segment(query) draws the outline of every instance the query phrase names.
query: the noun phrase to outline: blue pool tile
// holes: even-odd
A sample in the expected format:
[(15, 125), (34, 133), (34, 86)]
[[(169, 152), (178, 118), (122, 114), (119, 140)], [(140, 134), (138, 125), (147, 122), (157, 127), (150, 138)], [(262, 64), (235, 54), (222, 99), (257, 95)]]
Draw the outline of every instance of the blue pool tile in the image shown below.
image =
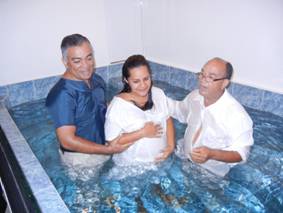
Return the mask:
[(112, 89), (110, 88), (117, 89), (119, 91), (121, 91), (123, 87), (123, 83), (121, 77), (113, 77), (109, 79), (108, 84), (108, 88)]
[(7, 86), (0, 86), (0, 103), (2, 103), (6, 106), (9, 106), (9, 95)]
[(191, 72), (181, 69), (172, 67), (170, 68), (171, 74), (171, 76), (169, 82), (171, 85), (183, 88), (191, 91), (197, 88), (197, 79), (196, 75)]
[(47, 95), (50, 90), (58, 80), (59, 80), (60, 76), (53, 76), (55, 77), (50, 77), (42, 79), (35, 80), (33, 81), (34, 87), (34, 97), (35, 99), (39, 99), (46, 98)]
[(267, 111), (280, 116), (283, 117), (283, 96), (282, 94), (274, 93), (268, 91), (264, 91), (263, 96), (263, 102), (261, 111), (262, 110)]
[(169, 66), (163, 65), (153, 62), (149, 62), (149, 64), (151, 68), (152, 72), (152, 76), (153, 80), (155, 80), (169, 82), (171, 73), (170, 71), (170, 67)]
[(7, 86), (0, 86), (0, 99), (8, 96), (8, 90)]
[(186, 88), (187, 89), (191, 91), (197, 89), (198, 87), (198, 79), (195, 73), (189, 72), (187, 73), (188, 77), (188, 84)]
[(123, 64), (115, 64), (108, 66), (109, 76), (108, 74), (108, 79), (115, 77), (121, 77), (122, 75), (122, 68)]
[(108, 70), (108, 66), (103, 66), (105, 67), (99, 67), (95, 69), (95, 72), (104, 79), (105, 82), (108, 82), (109, 74)]
[(33, 100), (34, 100), (33, 87), (33, 82), (31, 81), (26, 81), (28, 82), (24, 82), (15, 84), (8, 85), (9, 95), (9, 101), (12, 107), (13, 106), (23, 103)]
[(242, 104), (244, 105), (252, 108), (261, 110), (262, 108), (263, 90), (259, 90), (255, 88), (248, 86), (242, 85), (235, 83), (234, 82), (231, 86), (232, 91), (232, 95)]
[(230, 83), (226, 89), (227, 89), (230, 94), (233, 94), (232, 87), (233, 89), (233, 84), (235, 83), (231, 82)]

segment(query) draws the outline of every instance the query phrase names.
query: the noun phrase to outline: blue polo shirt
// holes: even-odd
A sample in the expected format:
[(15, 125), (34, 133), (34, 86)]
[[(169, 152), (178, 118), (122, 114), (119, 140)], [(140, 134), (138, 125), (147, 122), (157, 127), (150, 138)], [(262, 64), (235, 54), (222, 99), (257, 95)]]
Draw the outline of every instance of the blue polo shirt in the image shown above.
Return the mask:
[(46, 105), (54, 122), (56, 128), (63, 126), (76, 126), (76, 135), (85, 139), (89, 140), (98, 144), (105, 144), (104, 128), (106, 108), (105, 91), (105, 83), (103, 79), (99, 76), (97, 74), (93, 74), (90, 84), (90, 89), (84, 81), (78, 81), (61, 78), (50, 91), (47, 97), (46, 101)]

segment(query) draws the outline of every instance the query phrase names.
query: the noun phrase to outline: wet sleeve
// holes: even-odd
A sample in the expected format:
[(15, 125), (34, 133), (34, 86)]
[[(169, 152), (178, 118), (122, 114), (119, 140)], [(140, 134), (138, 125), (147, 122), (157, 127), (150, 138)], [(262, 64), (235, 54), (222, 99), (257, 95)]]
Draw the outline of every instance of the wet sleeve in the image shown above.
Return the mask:
[(172, 99), (168, 97), (167, 98), (167, 104), (169, 112), (169, 115), (176, 119), (180, 122), (185, 123), (187, 122), (187, 118), (189, 114), (190, 110), (190, 107), (189, 94), (185, 99), (181, 101), (177, 101)]
[[(229, 127), (228, 130), (232, 141), (231, 146), (228, 147), (224, 150), (231, 151), (236, 151), (241, 155), (242, 161), (240, 162), (246, 162), (247, 159), (249, 155), (250, 149), (254, 142), (253, 137), (253, 127), (252, 129), (253, 124), (252, 120), (247, 116), (243, 114), (238, 113), (237, 116), (233, 116), (233, 119), (227, 119), (227, 123)], [(234, 112), (230, 112), (231, 114)]]
[(69, 93), (68, 92), (63, 90), (54, 96), (51, 96), (47, 98), (47, 100), (46, 105), (48, 109), (54, 123), (56, 129), (62, 126), (69, 125), (75, 125), (75, 100), (73, 96)]
[(106, 141), (110, 141), (114, 139), (119, 136), (122, 132), (122, 129), (120, 125), (119, 124), (119, 118), (121, 113), (118, 113), (120, 112), (116, 110), (116, 107), (112, 107), (111, 103), (106, 113), (105, 123), (104, 127), (105, 135), (105, 139)]

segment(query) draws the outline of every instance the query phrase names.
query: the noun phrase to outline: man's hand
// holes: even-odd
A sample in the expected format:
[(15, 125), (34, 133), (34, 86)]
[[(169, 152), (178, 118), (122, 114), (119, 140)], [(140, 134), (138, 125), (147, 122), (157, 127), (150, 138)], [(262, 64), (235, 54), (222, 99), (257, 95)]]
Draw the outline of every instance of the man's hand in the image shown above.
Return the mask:
[(161, 137), (163, 133), (163, 130), (160, 124), (155, 124), (152, 122), (147, 122), (141, 130), (142, 134), (142, 137), (155, 138)]
[(209, 148), (205, 146), (201, 146), (203, 147), (198, 147), (193, 149), (191, 155), (192, 160), (197, 163), (204, 163), (211, 158), (211, 155), (212, 149)]
[(208, 160), (211, 159), (215, 160), (229, 163), (240, 162), (242, 159), (240, 154), (236, 151), (229, 151), (214, 149), (209, 148), (205, 146), (201, 146), (193, 149), (191, 155), (192, 160), (197, 163), (204, 163)]
[(129, 142), (125, 144), (120, 144), (119, 142), (122, 136), (123, 135), (121, 135), (117, 137), (113, 140), (107, 143), (106, 146), (107, 146), (111, 149), (111, 153), (119, 153), (124, 151), (125, 150), (135, 142)]

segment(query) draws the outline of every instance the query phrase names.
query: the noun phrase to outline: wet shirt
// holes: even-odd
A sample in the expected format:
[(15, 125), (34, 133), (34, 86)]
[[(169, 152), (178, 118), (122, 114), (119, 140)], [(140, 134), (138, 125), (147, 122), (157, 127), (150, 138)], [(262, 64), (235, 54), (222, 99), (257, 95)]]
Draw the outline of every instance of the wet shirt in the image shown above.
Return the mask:
[(118, 136), (124, 133), (130, 133), (142, 129), (146, 122), (152, 121), (161, 125), (163, 129), (163, 133), (161, 137), (157, 138), (147, 138), (145, 137), (138, 140), (126, 150), (122, 153), (114, 154), (112, 158), (116, 165), (124, 166), (125, 165), (131, 165), (138, 164), (141, 162), (145, 163), (149, 162), (153, 162), (158, 155), (166, 148), (167, 144), (166, 129), (167, 119), (169, 118), (166, 100), (166, 96), (162, 90), (156, 87), (152, 87), (152, 99), (154, 104), (152, 108), (144, 111), (139, 108), (131, 102), (125, 100), (119, 97), (114, 97), (109, 106), (106, 115), (105, 132), (106, 136), (106, 140), (112, 140)]
[(46, 101), (46, 105), (54, 122), (56, 128), (63, 126), (76, 126), (76, 135), (83, 138), (99, 144), (105, 144), (104, 128), (105, 116), (106, 111), (105, 90), (105, 85), (104, 81), (101, 77), (96, 74), (95, 73), (92, 77), (89, 88), (85, 82), (72, 80), (61, 78), (50, 91), (47, 97)]
[[(253, 145), (253, 131), (252, 126), (253, 124), (251, 119), (243, 107), (225, 90), (224, 94), (213, 104), (207, 107), (204, 106), (204, 98), (200, 95), (198, 90), (195, 90), (188, 95), (183, 101), (175, 101), (168, 98), (167, 101), (170, 114), (175, 118), (188, 125), (185, 132), (184, 141), (184, 146), (183, 148), (185, 156), (190, 158), (190, 154), (195, 147), (206, 146), (213, 149), (217, 149), (229, 151), (237, 151), (240, 155), (242, 159), (242, 163), (246, 161), (249, 153), (250, 146)], [(223, 176), (228, 172), (231, 167), (238, 163), (227, 163), (211, 159), (200, 165), (218, 175)]]

